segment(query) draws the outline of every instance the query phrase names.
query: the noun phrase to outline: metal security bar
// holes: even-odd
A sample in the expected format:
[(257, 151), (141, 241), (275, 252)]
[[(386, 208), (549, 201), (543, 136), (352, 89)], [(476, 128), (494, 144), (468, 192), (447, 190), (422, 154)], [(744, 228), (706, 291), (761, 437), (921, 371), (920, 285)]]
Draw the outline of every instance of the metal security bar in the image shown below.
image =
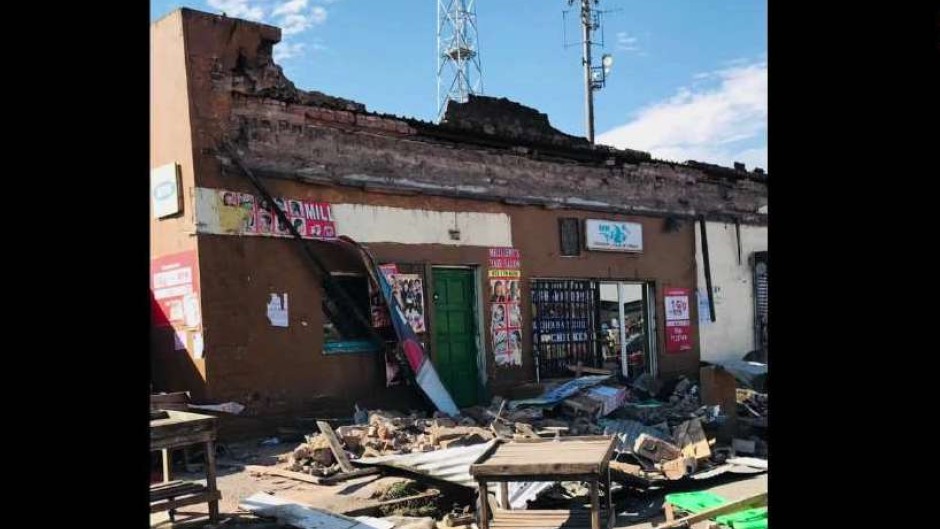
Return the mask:
[(566, 366), (579, 362), (588, 367), (601, 367), (601, 361), (596, 339), (598, 312), (598, 285), (596, 281), (559, 279), (533, 279), (530, 283), (531, 288), (533, 323), (533, 346), (539, 379), (557, 377), (570, 377), (571, 373)]

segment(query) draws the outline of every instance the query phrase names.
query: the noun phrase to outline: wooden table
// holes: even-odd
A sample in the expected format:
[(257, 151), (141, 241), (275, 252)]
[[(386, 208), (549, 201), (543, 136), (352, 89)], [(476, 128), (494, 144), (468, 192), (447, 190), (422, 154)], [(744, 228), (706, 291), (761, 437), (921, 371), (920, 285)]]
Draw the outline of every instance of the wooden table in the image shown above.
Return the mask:
[[(215, 444), (217, 433), (217, 419), (211, 416), (174, 410), (151, 411), (150, 432), (150, 451), (162, 450), (164, 459), (164, 482), (150, 486), (150, 513), (169, 510), (172, 522), (174, 511), (179, 507), (208, 502), (210, 519), (212, 523), (218, 522), (219, 514), (218, 502), (222, 497), (216, 486)], [(169, 461), (170, 450), (204, 443), (206, 480), (205, 486), (192, 482), (170, 480)]]
[[(609, 461), (615, 446), (615, 438), (608, 436), (583, 436), (552, 439), (532, 439), (497, 444), (470, 466), (470, 474), (477, 479), (481, 498), (478, 523), (480, 529), (552, 529), (559, 528), (594, 529), (613, 528), (615, 516), (611, 498)], [(527, 481), (588, 481), (591, 493), (591, 510), (528, 510), (512, 511), (508, 503), (508, 483)], [(488, 482), (500, 482), (500, 509), (496, 509), (490, 524), (487, 486)], [(604, 488), (605, 506), (601, 508), (598, 489)]]

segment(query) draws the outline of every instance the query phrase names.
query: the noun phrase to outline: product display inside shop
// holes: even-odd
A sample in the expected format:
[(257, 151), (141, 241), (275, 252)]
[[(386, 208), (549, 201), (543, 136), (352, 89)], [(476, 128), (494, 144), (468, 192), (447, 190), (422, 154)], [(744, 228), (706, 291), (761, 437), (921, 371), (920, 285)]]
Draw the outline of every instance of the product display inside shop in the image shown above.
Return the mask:
[(539, 376), (545, 378), (570, 375), (566, 366), (579, 363), (587, 367), (602, 368), (632, 377), (653, 371), (655, 359), (655, 329), (651, 307), (652, 289), (649, 284), (636, 282), (606, 282), (587, 280), (556, 280), (534, 279), (529, 283), (532, 290), (533, 345)]

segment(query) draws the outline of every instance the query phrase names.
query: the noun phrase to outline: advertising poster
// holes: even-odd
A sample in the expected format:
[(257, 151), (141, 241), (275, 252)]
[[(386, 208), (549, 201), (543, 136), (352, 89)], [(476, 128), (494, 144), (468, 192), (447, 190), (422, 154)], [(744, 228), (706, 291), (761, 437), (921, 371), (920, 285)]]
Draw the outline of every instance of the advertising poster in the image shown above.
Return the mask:
[(522, 327), (520, 282), (521, 278), (520, 252), (517, 248), (490, 248), (488, 276), (489, 281), (490, 325), (495, 361), (498, 366), (522, 366)]
[(425, 319), (425, 312), (423, 290), (423, 283), (421, 277), (417, 274), (394, 274), (394, 279), (392, 283), (393, 295), (397, 300), (403, 311), (405, 317), (412, 329), (417, 335), (426, 332)]
[(664, 288), (665, 310), (666, 353), (675, 353), (687, 351), (692, 349), (691, 328), (691, 310), (690, 306), (691, 290), (686, 288)]
[[(275, 208), (262, 199), (251, 194), (225, 190), (199, 188), (200, 202), (207, 201), (209, 204), (200, 204), (198, 228), (200, 232), (237, 235), (283, 237), (292, 237), (289, 227), (278, 219)], [(325, 202), (312, 202), (278, 197), (274, 199), (303, 238), (318, 240), (331, 240), (337, 237), (335, 222), (330, 204)]]
[[(201, 314), (199, 296), (199, 282), (198, 269), (195, 251), (189, 251), (151, 259), (151, 275), (152, 323), (155, 327), (172, 333), (173, 350), (186, 350), (195, 353), (196, 337), (201, 335)], [(200, 356), (202, 351), (201, 342), (199, 349)]]

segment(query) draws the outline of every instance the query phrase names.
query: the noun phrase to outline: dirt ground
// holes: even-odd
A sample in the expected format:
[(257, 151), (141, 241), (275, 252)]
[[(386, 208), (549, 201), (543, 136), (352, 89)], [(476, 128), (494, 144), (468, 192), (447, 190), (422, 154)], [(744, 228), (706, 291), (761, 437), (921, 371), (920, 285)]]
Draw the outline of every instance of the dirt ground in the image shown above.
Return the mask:
[[(364, 506), (374, 501), (369, 499), (373, 492), (403, 478), (370, 476), (331, 486), (315, 485), (272, 476), (255, 476), (244, 470), (244, 465), (270, 465), (277, 461), (278, 456), (290, 454), (296, 444), (290, 442), (272, 446), (261, 446), (257, 441), (227, 446), (229, 453), (218, 459), (218, 486), (222, 494), (220, 510), (223, 523), (219, 529), (273, 529), (282, 527), (272, 522), (261, 520), (238, 510), (238, 502), (257, 492), (267, 492), (276, 496), (330, 510), (337, 511)], [(617, 528), (649, 529), (663, 521), (662, 506), (664, 493), (655, 491), (640, 497), (629, 497), (618, 501)], [(151, 528), (156, 529), (185, 529), (208, 528), (207, 504), (183, 507), (175, 514), (176, 523), (171, 523), (166, 512), (150, 514)], [(728, 498), (738, 498), (767, 491), (767, 473), (709, 482), (707, 490)], [(182, 479), (205, 483), (204, 475), (199, 472), (190, 473), (177, 471), (172, 479)]]

